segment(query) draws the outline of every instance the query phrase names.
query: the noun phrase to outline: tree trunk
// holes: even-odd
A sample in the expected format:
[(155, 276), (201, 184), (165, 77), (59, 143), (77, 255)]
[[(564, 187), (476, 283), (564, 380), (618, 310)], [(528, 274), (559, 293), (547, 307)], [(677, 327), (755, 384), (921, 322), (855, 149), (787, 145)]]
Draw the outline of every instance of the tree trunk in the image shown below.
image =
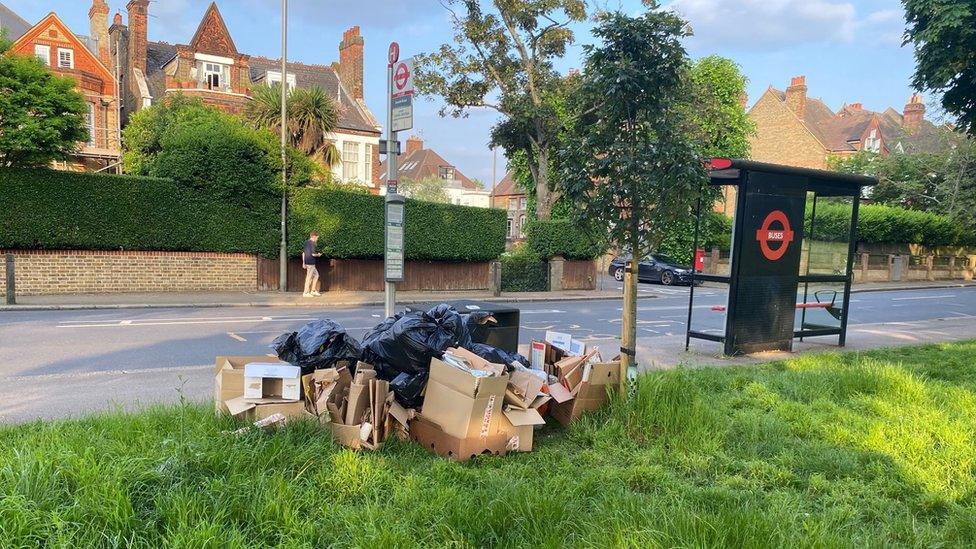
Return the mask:
[(536, 200), (536, 218), (539, 220), (548, 220), (551, 215), (551, 200), (549, 186), (548, 152), (545, 148), (540, 147), (537, 153)]
[(621, 397), (626, 398), (628, 372), (631, 366), (636, 367), (636, 335), (638, 278), (640, 254), (639, 239), (639, 220), (634, 218), (634, 214), (637, 210), (633, 207), (630, 220), (631, 228), (631, 259), (625, 272), (624, 287), (624, 295), (621, 341), (620, 390)]

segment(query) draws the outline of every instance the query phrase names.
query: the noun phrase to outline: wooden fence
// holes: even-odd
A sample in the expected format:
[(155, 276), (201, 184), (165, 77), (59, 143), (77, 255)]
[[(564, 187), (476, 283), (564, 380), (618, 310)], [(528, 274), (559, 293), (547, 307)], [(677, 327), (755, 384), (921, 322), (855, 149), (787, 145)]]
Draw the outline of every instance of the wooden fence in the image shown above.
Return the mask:
[[(398, 290), (445, 291), (489, 290), (489, 262), (470, 262), (406, 261), (405, 280), (397, 285)], [(342, 292), (347, 291), (384, 291), (383, 260), (339, 259), (319, 258), (318, 265), (320, 280), (320, 291)], [(258, 289), (262, 291), (277, 290), (279, 286), (279, 264), (277, 259), (258, 258)], [(289, 260), (288, 279), (288, 291), (299, 291), (303, 289), (305, 273), (299, 258)]]

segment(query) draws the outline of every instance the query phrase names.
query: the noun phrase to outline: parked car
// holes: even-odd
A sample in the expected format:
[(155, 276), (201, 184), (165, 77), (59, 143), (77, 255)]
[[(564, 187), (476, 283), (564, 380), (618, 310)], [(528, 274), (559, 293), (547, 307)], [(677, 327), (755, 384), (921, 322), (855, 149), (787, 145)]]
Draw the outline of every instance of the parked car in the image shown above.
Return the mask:
[[(680, 264), (666, 255), (655, 254), (645, 258), (639, 262), (638, 277), (638, 282), (659, 282), (665, 285), (690, 284), (691, 280), (691, 268)], [(608, 272), (616, 281), (623, 281), (625, 272), (626, 263), (630, 261), (630, 256), (620, 256), (613, 259), (610, 264)]]

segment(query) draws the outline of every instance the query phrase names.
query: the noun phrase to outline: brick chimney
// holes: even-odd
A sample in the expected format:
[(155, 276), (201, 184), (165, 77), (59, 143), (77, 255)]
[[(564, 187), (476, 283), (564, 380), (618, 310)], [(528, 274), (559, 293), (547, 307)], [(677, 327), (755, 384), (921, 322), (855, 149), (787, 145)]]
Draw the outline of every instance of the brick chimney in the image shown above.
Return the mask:
[(803, 120), (805, 116), (806, 99), (807, 89), (805, 76), (796, 76), (791, 79), (791, 83), (786, 92), (786, 104), (796, 115), (799, 119)]
[(114, 27), (121, 26), (123, 23), (123, 19), (121, 13), (117, 12), (114, 16), (112, 26)]
[(354, 26), (343, 33), (343, 38), (339, 45), (339, 61), (338, 74), (341, 82), (348, 92), (356, 99), (362, 100), (364, 96), (363, 84), (364, 80), (364, 40), (360, 33), (360, 26)]
[(145, 76), (147, 69), (148, 14), (149, 0), (131, 0), (127, 3), (129, 35), (128, 47), (129, 73), (134, 69), (140, 69)]
[(109, 38), (108, 35), (108, 21), (109, 7), (104, 0), (93, 0), (89, 13), (90, 25), (90, 37), (98, 42), (98, 51), (94, 52), (102, 63), (109, 67), (111, 62)]
[(919, 94), (914, 94), (904, 108), (903, 115), (903, 126), (909, 133), (913, 133), (919, 129), (923, 120), (926, 109), (922, 98)]
[(424, 149), (424, 143), (421, 137), (415, 135), (411, 135), (406, 141), (406, 146), (405, 155), (409, 155), (415, 152), (420, 151)]
[(852, 111), (859, 111), (863, 110), (863, 104), (859, 102), (855, 102), (848, 105), (848, 109)]

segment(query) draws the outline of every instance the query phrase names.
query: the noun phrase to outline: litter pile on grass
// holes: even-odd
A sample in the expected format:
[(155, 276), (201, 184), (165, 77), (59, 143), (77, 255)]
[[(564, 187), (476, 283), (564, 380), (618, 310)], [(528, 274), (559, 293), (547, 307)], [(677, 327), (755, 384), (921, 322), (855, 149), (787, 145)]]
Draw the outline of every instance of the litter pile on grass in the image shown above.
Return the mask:
[(274, 433), (253, 432), (239, 438), (222, 434), (237, 424), (214, 418), (211, 405), (187, 405), (53, 423), (37, 423), (0, 429), (0, 546), (74, 545), (79, 546), (311, 546), (349, 545), (598, 546), (707, 545), (711, 546), (860, 545), (883, 543), (929, 546), (972, 544), (976, 533), (976, 342), (855, 354), (817, 355), (764, 366), (652, 373), (640, 377), (635, 397), (583, 418), (569, 429), (548, 428), (536, 439), (536, 452), (459, 464), (438, 458), (412, 443), (392, 441), (378, 453), (358, 453), (339, 447), (313, 423), (295, 424)]

